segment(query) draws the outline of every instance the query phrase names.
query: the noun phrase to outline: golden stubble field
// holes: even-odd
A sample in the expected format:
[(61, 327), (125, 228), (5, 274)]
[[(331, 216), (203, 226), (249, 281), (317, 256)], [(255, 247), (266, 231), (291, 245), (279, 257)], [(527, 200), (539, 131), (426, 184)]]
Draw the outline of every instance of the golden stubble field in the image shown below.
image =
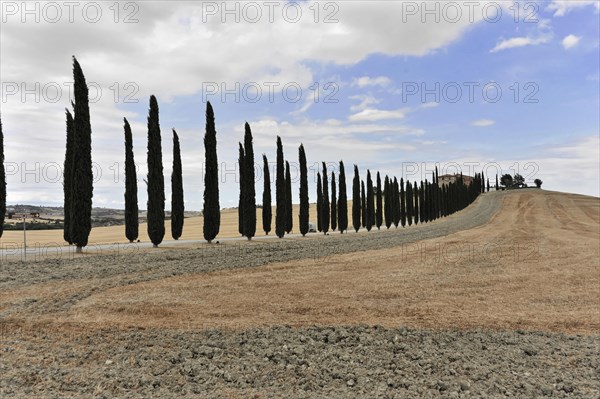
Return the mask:
[[(120, 226), (100, 227), (92, 229), (89, 240), (89, 251), (94, 251), (93, 245), (121, 243), (128, 243), (125, 234), (125, 225)], [(63, 237), (63, 230), (37, 230), (27, 232), (27, 239), (28, 247), (41, 246), (66, 246)], [(221, 212), (221, 224), (218, 238), (240, 237), (238, 230), (238, 214), (237, 209), (226, 209)], [(203, 217), (191, 217), (185, 219), (183, 233), (180, 240), (203, 240)], [(8, 248), (23, 245), (23, 231), (5, 231), (0, 241), (2, 245)], [(141, 223), (139, 227), (140, 242), (149, 242), (146, 223)], [(262, 210), (257, 208), (257, 236), (265, 235), (262, 229)], [(293, 209), (295, 227), (293, 232), (298, 233), (298, 220), (299, 206), (294, 204)], [(172, 240), (170, 220), (165, 221), (165, 235), (164, 240)], [(316, 204), (310, 204), (311, 221), (316, 222)], [(275, 207), (272, 207), (272, 229), (270, 234), (274, 235), (275, 219)], [(348, 207), (351, 213), (351, 200)]]
[[(66, 314), (51, 315), (55, 322), (102, 328), (146, 327), (193, 330), (213, 328), (244, 329), (257, 326), (286, 325), (296, 326), (365, 324), (392, 327), (408, 326), (438, 329), (519, 329), (591, 334), (600, 332), (599, 288), (600, 284), (600, 199), (591, 197), (529, 190), (505, 195), (501, 210), (485, 225), (445, 236), (385, 250), (372, 250), (329, 257), (272, 264), (265, 266), (172, 277), (117, 287), (97, 292), (75, 304)], [(61, 283), (61, 289), (72, 293), (94, 282), (76, 280)], [(25, 290), (6, 294), (6, 300), (15, 301), (19, 295), (32, 295)], [(49, 296), (56, 295), (51, 286), (47, 286)]]

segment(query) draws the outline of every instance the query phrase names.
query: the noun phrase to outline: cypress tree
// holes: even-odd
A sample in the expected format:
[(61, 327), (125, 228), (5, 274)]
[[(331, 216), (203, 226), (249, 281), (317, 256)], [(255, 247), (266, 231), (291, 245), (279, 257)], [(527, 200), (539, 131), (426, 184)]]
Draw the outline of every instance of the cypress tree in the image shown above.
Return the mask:
[(436, 180), (435, 187), (437, 195), (438, 217), (442, 217), (443, 215), (443, 195), (442, 188), (440, 188), (439, 181), (439, 176), (436, 176)]
[(488, 192), (490, 191), (490, 187), (489, 176), (487, 179), (487, 192)]
[(239, 174), (239, 185), (240, 193), (239, 191), (238, 210), (238, 230), (241, 236), (245, 236), (244, 231), (244, 223), (245, 193), (245, 188), (244, 184), (245, 178), (245, 153), (243, 145), (240, 141), (239, 143), (239, 154), (238, 158)]
[(414, 221), (415, 225), (418, 225), (420, 216), (419, 207), (420, 206), (419, 189), (416, 181), (415, 180), (413, 188), (414, 200), (414, 209), (413, 207), (414, 213)]
[(334, 172), (332, 172), (331, 179), (331, 227), (332, 231), (335, 231), (337, 227), (337, 204), (336, 185), (335, 176)]
[(413, 192), (412, 185), (408, 179), (406, 182), (405, 200), (406, 204), (406, 217), (408, 226), (411, 226), (413, 222), (414, 214), (414, 197)]
[(285, 189), (285, 170), (283, 152), (283, 148), (281, 138), (277, 135), (277, 153), (276, 176), (276, 211), (275, 228), (276, 234), (280, 239), (285, 235), (286, 223), (286, 210), (287, 208), (285, 202), (286, 198)]
[(91, 216), (93, 192), (93, 180), (91, 150), (91, 136), (92, 132), (90, 120), (88, 88), (83, 72), (77, 60), (73, 56), (75, 110), (74, 121), (74, 137), (72, 171), (72, 181), (70, 195), (71, 208), (70, 213), (70, 222), (71, 242), (77, 246), (77, 252), (81, 253), (83, 247), (87, 246), (91, 227)]
[(497, 191), (499, 189), (498, 174), (496, 174), (495, 190)]
[(367, 216), (366, 227), (367, 231), (370, 231), (375, 221), (374, 188), (370, 172), (368, 169), (367, 174), (367, 189), (366, 196), (367, 205), (366, 203), (367, 211)]
[(377, 208), (376, 209), (376, 215), (375, 220), (377, 229), (380, 230), (381, 226), (383, 223), (383, 210), (382, 185), (379, 171), (378, 173), (377, 171), (376, 185), (377, 183), (376, 204)]
[(292, 186), (291, 179), (290, 166), (288, 161), (286, 161), (285, 179), (285, 183), (286, 207), (286, 233), (291, 233), (293, 228), (293, 215), (292, 192)]
[(244, 168), (244, 210), (243, 214), (244, 218), (244, 235), (250, 240), (256, 235), (256, 203), (255, 180), (255, 162), (253, 148), (253, 139), (250, 126), (246, 121), (245, 125), (244, 148), (245, 153), (244, 160), (245, 167)]
[(423, 196), (424, 194), (424, 199), (426, 206), (425, 210), (424, 211), (425, 221), (429, 223), (432, 219), (432, 212), (431, 208), (432, 202), (431, 192), (430, 189), (431, 185), (428, 180), (426, 180), (423, 187), (424, 191)]
[(394, 177), (393, 183), (390, 184), (392, 188), (393, 192), (393, 199), (394, 203), (393, 208), (393, 222), (396, 228), (400, 227), (401, 219), (401, 204), (400, 191), (399, 184), (396, 177)]
[(404, 227), (405, 227), (407, 221), (406, 218), (406, 198), (404, 184), (403, 178), (401, 178), (400, 183), (400, 222), (403, 228)]
[(303, 144), (301, 144), (299, 148), (300, 183), (299, 195), (300, 199), (299, 216), (299, 229), (303, 237), (309, 232), (309, 206), (308, 183), (308, 177), (306, 156)]
[(2, 126), (1, 117), (0, 120), (0, 238), (2, 237), (6, 212), (6, 178), (4, 164), (4, 140)]
[(429, 220), (432, 221), (436, 219), (437, 219), (436, 211), (437, 207), (437, 202), (434, 184), (435, 178), (435, 173), (432, 173), (432, 181), (429, 185), (428, 190), (429, 188), (429, 194), (431, 202), (430, 207), (430, 211)]
[(162, 156), (161, 135), (159, 121), (159, 110), (157, 101), (155, 96), (151, 96), (148, 120), (148, 172), (147, 183), (148, 194), (147, 217), (148, 235), (155, 248), (162, 242), (165, 232), (165, 228), (164, 221), (165, 217), (164, 208), (165, 204), (164, 183)]
[(137, 199), (137, 173), (134, 159), (132, 133), (130, 125), (126, 118), (124, 118), (125, 150), (125, 231), (126, 237), (130, 242), (134, 242), (138, 238), (139, 234), (138, 197)]
[(361, 207), (362, 213), (361, 211), (362, 227), (366, 228), (368, 217), (367, 203), (365, 186), (364, 181), (361, 181)]
[[(66, 149), (64, 166), (63, 177), (64, 205), (64, 222), (63, 239), (71, 245), (73, 243), (71, 239), (71, 231), (70, 226), (71, 220), (70, 216), (71, 206), (71, 199), (72, 177), (73, 171), (72, 167), (73, 159), (74, 133), (74, 120), (70, 111), (66, 108)], [(1, 168), (4, 168), (3, 163)]]
[(389, 177), (386, 175), (384, 182), (384, 194), (385, 198), (384, 203), (384, 210), (385, 224), (387, 229), (389, 229), (393, 223), (392, 212), (393, 201), (392, 198), (392, 191), (390, 185)]
[(218, 235), (220, 228), (220, 215), (219, 192), (218, 181), (219, 183), (218, 169), (217, 148), (216, 131), (214, 117), (214, 112), (211, 104), (207, 101), (206, 116), (206, 128), (204, 140), (206, 169), (205, 174), (205, 182), (203, 212), (203, 232), (204, 238), (209, 244)]
[(355, 232), (358, 232), (361, 226), (361, 203), (360, 182), (360, 178), (358, 169), (357, 165), (354, 165), (353, 191), (352, 217), (352, 221)]
[(264, 184), (263, 189), (262, 212), (262, 216), (263, 230), (267, 236), (271, 230), (272, 217), (271, 198), (271, 192), (270, 171), (267, 158), (265, 154), (263, 154), (263, 168)]
[(347, 198), (346, 185), (345, 170), (343, 161), (340, 161), (339, 166), (339, 176), (338, 215), (338, 228), (341, 234), (348, 229), (348, 213)]
[(322, 228), (325, 235), (329, 231), (330, 221), (330, 214), (329, 191), (328, 186), (327, 167), (325, 162), (323, 162), (322, 191), (322, 204), (321, 208), (322, 216), (321, 218)]
[(323, 199), (322, 188), (322, 184), (320, 172), (317, 172), (317, 201), (316, 205), (317, 211), (317, 231), (320, 232), (323, 230), (322, 225), (322, 205)]
[(432, 202), (430, 190), (429, 191), (430, 185), (429, 183), (426, 179), (423, 188), (423, 193), (424, 203), (425, 205), (423, 215), (424, 213), (424, 218), (425, 222), (427, 222), (431, 221), (431, 204)]
[(184, 223), (184, 195), (182, 173), (182, 169), (179, 138), (175, 130), (173, 128), (173, 167), (171, 181), (172, 194), (171, 209), (171, 232), (174, 240), (178, 240), (182, 234)]
[(480, 192), (483, 193), (485, 192), (485, 184), (484, 186), (485, 176), (483, 170), (480, 177), (480, 182), (481, 188)]
[(427, 222), (426, 217), (426, 207), (424, 187), (423, 181), (421, 179), (419, 190), (420, 220), (422, 224), (426, 222)]

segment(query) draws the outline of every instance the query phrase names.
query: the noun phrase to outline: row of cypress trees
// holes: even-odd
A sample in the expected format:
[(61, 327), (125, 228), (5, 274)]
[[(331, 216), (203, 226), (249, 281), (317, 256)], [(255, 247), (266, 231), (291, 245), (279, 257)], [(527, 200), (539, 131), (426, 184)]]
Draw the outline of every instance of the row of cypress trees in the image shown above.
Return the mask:
[[(151, 96), (147, 121), (148, 131), (147, 157), (148, 171), (146, 182), (148, 191), (147, 214), (147, 231), (152, 243), (156, 247), (163, 241), (165, 233), (165, 201), (161, 135), (158, 103), (155, 96)], [(129, 242), (133, 242), (139, 237), (139, 214), (137, 195), (137, 176), (134, 158), (132, 134), (129, 122), (124, 117), (125, 153), (125, 234)], [(178, 133), (173, 128), (173, 165), (171, 179), (171, 236), (176, 240), (182, 236), (184, 221), (184, 200), (180, 143)]]
[[(455, 182), (439, 186), (437, 167), (430, 181), (412, 183), (401, 178), (399, 182), (396, 177), (392, 178), (386, 175), (382, 191), (380, 175), (378, 172), (376, 186), (373, 187), (371, 172), (367, 171), (366, 193), (364, 181), (360, 179), (358, 168), (355, 164), (354, 168), (352, 214), (352, 223), (356, 232), (362, 227), (369, 231), (375, 226), (380, 229), (383, 224), (389, 229), (393, 224), (397, 227), (421, 223), (426, 223), (451, 214), (463, 209), (475, 200), (480, 193), (484, 192), (483, 174), (476, 174), (471, 184), (466, 184), (461, 174)], [(327, 204), (322, 198), (321, 209), (326, 208)]]
[[(464, 208), (485, 190), (483, 173), (476, 175), (473, 184), (466, 186), (461, 179), (447, 186), (438, 187), (437, 182), (437, 168), (431, 183), (427, 181), (413, 184), (385, 176), (384, 184), (378, 171), (374, 185), (370, 170), (367, 171), (366, 189), (355, 164), (354, 170), (352, 218), (353, 226), (356, 231), (361, 227), (371, 230), (373, 226), (380, 228), (430, 221)], [(65, 224), (64, 238), (68, 243), (77, 245), (78, 252), (86, 246), (91, 228), (91, 209), (93, 193), (91, 159), (91, 128), (87, 87), (83, 71), (74, 56), (73, 67), (75, 86), (75, 99), (72, 112), (66, 109), (67, 132), (64, 177)], [(148, 234), (155, 247), (161, 243), (165, 234), (165, 201), (159, 109), (156, 97), (151, 95), (147, 122), (148, 132), (147, 156), (148, 172), (146, 183), (148, 192), (147, 215)], [(340, 160), (337, 184), (335, 173), (331, 173), (331, 181), (324, 161), (322, 172), (317, 173), (317, 229), (327, 234), (330, 228), (344, 233), (348, 227), (348, 215), (344, 164)], [(206, 106), (205, 155), (205, 179), (203, 213), (204, 219), (203, 231), (205, 240), (212, 242), (219, 232), (220, 227), (217, 146), (214, 111), (209, 101)], [(246, 123), (243, 143), (239, 143), (240, 189), (239, 206), (239, 233), (250, 240), (256, 233), (256, 203), (253, 140), (250, 124)], [(293, 220), (290, 163), (284, 159), (281, 137), (277, 137), (275, 234), (279, 237), (292, 232)], [(131, 126), (124, 118), (125, 148), (125, 235), (132, 242), (139, 237), (139, 225), (137, 194), (137, 182)], [(171, 178), (172, 195), (171, 212), (171, 234), (174, 239), (181, 237), (184, 223), (184, 201), (180, 144), (177, 132), (173, 129), (173, 172)], [(300, 197), (299, 230), (304, 236), (309, 230), (308, 177), (304, 145), (299, 146), (300, 178)], [(264, 181), (262, 204), (263, 214), (262, 227), (266, 234), (270, 233), (272, 226), (270, 174), (267, 157), (263, 153)], [(1, 195), (0, 214), (4, 215), (5, 195)], [(4, 173), (1, 169), (0, 190), (5, 190)]]

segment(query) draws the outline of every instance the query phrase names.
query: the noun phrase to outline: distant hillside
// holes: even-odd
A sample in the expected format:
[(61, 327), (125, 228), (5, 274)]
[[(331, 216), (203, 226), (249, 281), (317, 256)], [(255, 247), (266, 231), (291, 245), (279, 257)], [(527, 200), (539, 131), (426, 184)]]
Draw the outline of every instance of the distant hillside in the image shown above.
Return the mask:
[[(7, 205), (7, 215), (6, 224), (12, 224), (21, 223), (21, 220), (12, 220), (7, 217), (12, 213), (39, 213), (41, 217), (34, 222), (37, 224), (49, 224), (48, 229), (55, 228), (60, 224), (61, 228), (64, 217), (64, 211), (63, 207), (40, 206), (23, 204), (18, 204), (14, 205)], [(92, 209), (92, 227), (115, 226), (124, 224), (124, 209), (115, 209), (96, 207)], [(140, 223), (146, 222), (146, 211), (141, 209), (139, 213)], [(192, 211), (184, 213), (186, 217), (200, 216), (201, 212)], [(166, 219), (170, 218), (170, 212), (166, 210)], [(28, 220), (28, 228), (31, 223)]]

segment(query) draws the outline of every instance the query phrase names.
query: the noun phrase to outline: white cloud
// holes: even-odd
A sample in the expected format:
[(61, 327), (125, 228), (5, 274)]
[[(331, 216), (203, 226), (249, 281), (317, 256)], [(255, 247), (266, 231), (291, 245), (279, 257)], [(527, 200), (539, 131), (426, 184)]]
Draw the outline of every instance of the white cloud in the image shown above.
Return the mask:
[(367, 108), (355, 114), (349, 116), (349, 120), (354, 122), (375, 121), (397, 119), (404, 119), (406, 115), (409, 110), (405, 108), (394, 110), (383, 110), (371, 108)]
[(369, 86), (376, 86), (385, 87), (391, 84), (391, 79), (385, 76), (380, 76), (372, 78), (368, 76), (364, 76), (359, 78), (355, 78), (353, 84), (361, 88)]
[(508, 49), (522, 47), (526, 46), (543, 44), (548, 42), (551, 38), (544, 36), (536, 38), (528, 37), (517, 37), (500, 41), (490, 52), (493, 53)]
[(565, 49), (569, 49), (576, 46), (579, 42), (581, 39), (581, 37), (576, 36), (572, 34), (571, 34), (567, 36), (562, 40), (562, 44)]
[(551, 20), (547, 19), (539, 19), (539, 21), (530, 29), (528, 33), (522, 36), (505, 39), (499, 41), (494, 48), (489, 51), (493, 53), (509, 49), (522, 47), (539, 45), (547, 43), (551, 41), (553, 37), (553, 33), (552, 29)]
[(486, 119), (480, 119), (472, 122), (471, 125), (479, 127), (486, 127), (494, 125), (496, 123), (494, 120)]
[(354, 100), (358, 100), (361, 102), (358, 104), (352, 105), (350, 109), (351, 109), (352, 112), (363, 110), (367, 108), (372, 105), (380, 103), (380, 100), (372, 96), (368, 95), (354, 95), (349, 97), (349, 99)]
[(596, 11), (600, 10), (600, 2), (597, 0), (554, 0), (548, 5), (547, 10), (554, 12), (553, 16), (558, 17), (563, 16), (571, 11), (576, 9), (580, 9), (589, 6), (595, 6)]

